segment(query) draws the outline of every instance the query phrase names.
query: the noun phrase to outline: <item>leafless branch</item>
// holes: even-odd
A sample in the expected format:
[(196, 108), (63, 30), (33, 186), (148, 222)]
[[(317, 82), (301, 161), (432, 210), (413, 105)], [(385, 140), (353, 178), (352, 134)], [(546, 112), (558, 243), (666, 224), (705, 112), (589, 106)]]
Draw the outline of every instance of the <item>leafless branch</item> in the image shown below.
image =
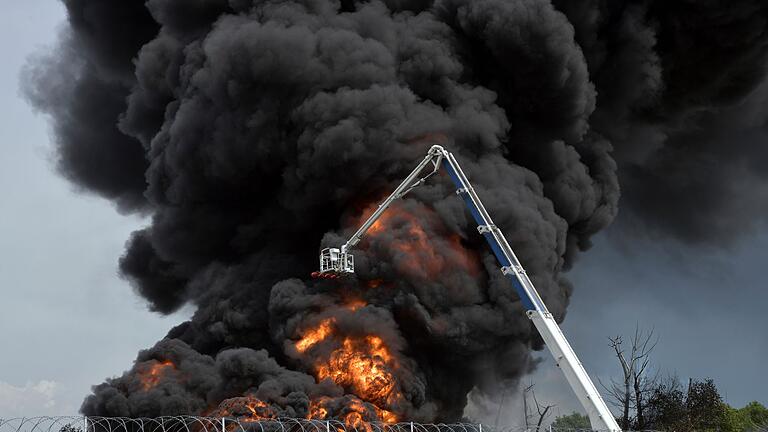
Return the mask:
[(529, 386), (525, 387), (523, 391), (523, 399), (525, 415), (525, 420), (526, 428), (530, 428), (530, 422), (529, 420), (531, 415), (528, 408), (528, 393), (530, 393), (533, 399), (538, 417), (535, 428), (540, 429), (543, 422), (548, 416), (556, 405), (542, 405), (537, 398), (534, 389), (535, 385), (532, 381)]
[[(644, 418), (645, 400), (657, 379), (657, 375), (648, 376), (651, 365), (651, 354), (655, 348), (659, 339), (655, 334), (654, 328), (647, 332), (637, 326), (630, 340), (629, 352), (626, 351), (623, 336), (609, 337), (609, 344), (620, 364), (622, 373), (618, 381), (612, 379), (609, 386), (599, 383), (610, 397), (609, 399), (613, 405), (621, 409), (622, 413), (620, 423), (623, 429), (628, 429), (633, 421), (635, 427), (640, 428), (644, 426)], [(634, 409), (634, 416), (631, 415)]]

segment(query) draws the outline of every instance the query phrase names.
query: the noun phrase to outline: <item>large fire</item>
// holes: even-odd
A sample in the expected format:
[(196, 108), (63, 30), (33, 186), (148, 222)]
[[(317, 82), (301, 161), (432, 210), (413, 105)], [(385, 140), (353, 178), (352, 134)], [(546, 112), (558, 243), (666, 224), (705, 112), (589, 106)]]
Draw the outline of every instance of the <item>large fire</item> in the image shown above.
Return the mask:
[[(347, 336), (339, 335), (333, 318), (328, 318), (319, 322), (316, 326), (306, 329), (295, 345), (296, 350), (303, 354), (322, 341), (338, 345), (327, 355), (317, 357), (313, 365), (316, 378), (320, 380), (329, 379), (359, 397), (360, 401), (352, 401), (344, 408), (351, 411), (341, 415), (346, 423), (352, 425), (363, 421), (363, 415), (366, 411), (363, 401), (373, 405), (377, 420), (390, 423), (398, 421), (396, 415), (383, 407), (393, 407), (403, 396), (399, 389), (393, 372), (397, 367), (396, 360), (381, 337), (375, 335), (355, 336)], [(325, 404), (326, 400), (321, 399), (313, 402), (310, 408), (310, 418), (326, 419), (329, 412)], [(350, 312), (366, 305), (362, 300), (354, 300), (347, 305)], [(356, 405), (360, 409), (353, 409)]]
[(169, 360), (160, 361), (156, 360), (152, 360), (150, 365), (145, 369), (139, 371), (138, 376), (143, 390), (147, 391), (157, 386), (166, 372), (170, 369), (175, 369), (174, 363)]
[[(303, 329), (294, 344), (295, 350), (303, 359), (311, 361), (311, 367), (317, 380), (331, 380), (351, 394), (340, 409), (331, 398), (321, 397), (311, 401), (307, 418), (314, 419), (337, 418), (358, 429), (368, 429), (370, 421), (375, 420), (390, 423), (398, 422), (398, 417), (394, 412), (405, 400), (397, 378), (398, 362), (383, 338), (375, 334), (344, 334), (339, 330), (336, 316), (320, 320), (310, 327)], [(392, 237), (388, 238), (387, 249), (394, 251), (393, 261), (397, 270), (404, 275), (439, 280), (440, 274), (458, 268), (471, 274), (480, 273), (479, 260), (464, 248), (458, 235), (449, 233), (433, 210), (426, 207), (407, 208), (400, 204), (395, 204), (368, 230), (367, 238), (384, 238), (385, 233), (392, 233)], [(346, 310), (353, 313), (368, 304), (364, 300), (355, 297), (347, 298), (343, 305)], [(376, 278), (362, 283), (369, 289), (378, 289), (387, 283), (384, 279)], [(362, 212), (361, 221), (366, 218), (377, 208), (373, 206)], [(438, 232), (434, 236), (428, 232)], [(321, 345), (322, 349), (314, 350)]]
[[(400, 390), (394, 373), (398, 363), (383, 339), (376, 335), (341, 335), (334, 316), (319, 321), (313, 326), (304, 329), (294, 344), (297, 353), (303, 357), (313, 359), (312, 368), (317, 381), (330, 380), (344, 388), (349, 393), (341, 399), (327, 396), (317, 396), (310, 401), (307, 419), (322, 420), (337, 419), (358, 430), (370, 430), (370, 422), (375, 421), (394, 423), (399, 420), (392, 408), (398, 406), (404, 397)], [(252, 422), (277, 418), (280, 414), (269, 402), (252, 395), (227, 399), (207, 415), (221, 417), (236, 417), (241, 421)], [(344, 305), (346, 310), (353, 313), (367, 304), (362, 300), (353, 298)], [(330, 349), (326, 350), (312, 350), (321, 344)]]
[[(398, 270), (408, 276), (432, 280), (439, 279), (442, 273), (453, 268), (457, 268), (476, 277), (481, 271), (478, 259), (462, 245), (460, 236), (456, 234), (448, 234), (434, 211), (424, 206), (415, 210), (409, 210), (399, 203), (395, 203), (371, 226), (366, 235), (369, 238), (376, 238), (385, 233), (393, 233), (393, 238), (387, 247), (394, 251), (393, 262)], [(372, 205), (363, 211), (360, 221), (367, 219), (376, 209), (377, 205)], [(429, 236), (424, 227), (425, 223), (440, 231), (440, 235)], [(379, 287), (381, 281), (371, 281), (368, 287)]]
[(319, 379), (329, 378), (336, 383), (346, 388), (351, 389), (353, 393), (365, 400), (379, 406), (391, 405), (392, 399), (398, 396), (395, 390), (396, 380), (391, 372), (393, 361), (392, 357), (380, 337), (368, 335), (362, 338), (356, 338), (348, 337), (344, 338), (341, 348), (334, 350), (327, 360), (316, 364), (316, 374)]
[[(342, 400), (326, 396), (317, 396), (310, 401), (306, 418), (321, 420), (337, 419), (358, 430), (371, 430), (370, 421), (394, 423), (399, 420), (394, 411), (406, 401), (397, 379), (399, 363), (382, 336), (374, 334), (344, 334), (339, 328), (336, 316), (322, 319), (301, 330), (293, 344), (297, 356), (308, 362), (317, 381), (330, 380), (350, 393)], [(458, 235), (447, 232), (434, 211), (426, 207), (408, 208), (396, 203), (367, 232), (369, 238), (384, 238), (384, 233), (394, 233), (385, 246), (395, 252), (393, 259), (396, 269), (405, 275), (439, 280), (441, 273), (457, 268), (470, 273), (479, 273), (480, 267), (477, 257), (467, 252)], [(270, 404), (252, 395), (229, 399), (215, 410), (215, 414), (221, 416), (235, 416), (246, 422), (277, 418), (278, 414)], [(355, 295), (346, 297), (342, 305), (348, 313), (354, 313), (368, 304)], [(361, 283), (369, 289), (377, 289), (390, 283), (378, 277)], [(366, 218), (376, 207), (372, 207), (363, 212), (362, 219)], [(435, 230), (439, 235), (427, 234)]]
[[(362, 426), (365, 430), (370, 430), (369, 423), (373, 420), (382, 421), (388, 423), (395, 423), (398, 421), (394, 413), (387, 411), (365, 402), (354, 396), (348, 396), (341, 411), (336, 413), (336, 417), (341, 420), (348, 426), (354, 427), (359, 431)], [(310, 410), (309, 419), (324, 420), (329, 418), (329, 410), (328, 405), (333, 403), (330, 397), (321, 397), (312, 401), (310, 405)], [(371, 418), (372, 414), (376, 418)]]

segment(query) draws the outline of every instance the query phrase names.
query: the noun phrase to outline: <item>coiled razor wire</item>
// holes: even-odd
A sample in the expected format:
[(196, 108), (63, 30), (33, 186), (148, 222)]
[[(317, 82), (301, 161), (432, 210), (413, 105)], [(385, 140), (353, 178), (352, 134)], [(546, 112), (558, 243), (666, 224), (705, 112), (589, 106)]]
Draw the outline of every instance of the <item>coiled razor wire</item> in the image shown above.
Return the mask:
[(479, 424), (464, 423), (446, 424), (441, 423), (429, 424), (406, 422), (392, 424), (375, 422), (352, 425), (336, 420), (315, 420), (287, 418), (254, 420), (229, 417), (168, 416), (153, 418), (58, 416), (54, 417), (29, 417), (0, 419), (0, 432), (527, 432), (584, 432), (587, 430), (543, 428), (539, 431), (535, 428), (502, 428), (498, 429)]
[[(481, 424), (465, 423), (445, 424), (441, 423), (431, 424), (404, 422), (393, 424), (371, 422), (358, 425), (351, 425), (335, 420), (313, 420), (288, 418), (255, 420), (230, 417), (169, 416), (150, 418), (61, 416), (0, 418), (0, 432), (600, 432), (589, 429), (570, 429), (546, 427), (522, 427), (494, 428)], [(750, 432), (768, 432), (768, 424), (750, 428)], [(647, 430), (641, 432), (660, 432), (653, 430)]]

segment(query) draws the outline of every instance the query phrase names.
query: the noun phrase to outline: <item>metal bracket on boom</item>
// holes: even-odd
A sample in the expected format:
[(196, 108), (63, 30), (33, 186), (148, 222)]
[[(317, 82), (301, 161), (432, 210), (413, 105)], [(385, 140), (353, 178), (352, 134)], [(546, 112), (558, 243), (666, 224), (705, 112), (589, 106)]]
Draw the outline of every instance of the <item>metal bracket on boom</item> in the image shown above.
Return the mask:
[(525, 275), (526, 271), (521, 267), (523, 266), (505, 266), (501, 267), (502, 274), (507, 275)]
[(491, 233), (498, 228), (494, 225), (490, 224), (488, 225), (480, 225), (476, 228), (480, 234)]

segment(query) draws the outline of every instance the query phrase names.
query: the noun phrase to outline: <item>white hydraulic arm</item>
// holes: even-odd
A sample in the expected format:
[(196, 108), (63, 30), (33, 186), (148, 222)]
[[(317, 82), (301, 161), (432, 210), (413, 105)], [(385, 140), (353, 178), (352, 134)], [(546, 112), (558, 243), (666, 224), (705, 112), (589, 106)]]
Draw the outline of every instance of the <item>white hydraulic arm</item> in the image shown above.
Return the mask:
[[(320, 258), (320, 275), (331, 274), (335, 275), (354, 272), (354, 264), (350, 250), (360, 241), (367, 231), (393, 202), (402, 197), (438, 171), (441, 166), (445, 169), (457, 188), (456, 193), (463, 198), (477, 224), (478, 232), (485, 237), (500, 265), (501, 272), (509, 279), (519, 295), (527, 315), (531, 319), (572, 389), (586, 411), (593, 429), (607, 431), (621, 431), (619, 426), (551, 314), (546, 307), (500, 229), (496, 226), (464, 173), (453, 155), (440, 146), (436, 145), (431, 147), (427, 155), (421, 162), (395, 190), (392, 194), (383, 201), (375, 211), (340, 249), (330, 248), (322, 250)], [(431, 164), (433, 169), (423, 177), (418, 176)]]
[[(367, 231), (379, 218), (388, 207), (396, 200), (402, 197), (416, 187), (424, 183), (427, 178), (436, 173), (439, 168), (443, 154), (437, 151), (443, 147), (434, 146), (428, 154), (414, 170), (409, 175), (378, 207), (341, 248), (342, 253), (355, 246), (362, 238)], [(433, 165), (433, 169), (429, 174), (417, 180), (419, 174), (428, 166), (431, 161)]]

